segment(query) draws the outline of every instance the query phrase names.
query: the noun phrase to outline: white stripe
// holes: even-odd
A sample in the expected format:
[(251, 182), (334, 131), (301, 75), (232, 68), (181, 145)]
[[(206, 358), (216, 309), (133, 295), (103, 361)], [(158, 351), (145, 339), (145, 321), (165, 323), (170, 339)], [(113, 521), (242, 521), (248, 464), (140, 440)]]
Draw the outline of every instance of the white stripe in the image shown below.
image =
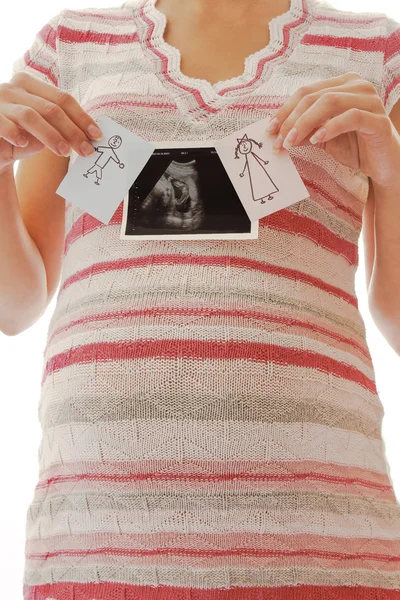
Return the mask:
[[(58, 581), (77, 581), (81, 583), (104, 581), (111, 581), (118, 584), (122, 582), (135, 585), (168, 586), (177, 586), (185, 588), (220, 589), (226, 590), (232, 586), (249, 587), (254, 586), (271, 587), (305, 585), (337, 586), (347, 586), (363, 585), (373, 588), (377, 587), (382, 588), (382, 597), (384, 594), (383, 589), (400, 589), (400, 571), (379, 571), (375, 564), (367, 562), (361, 569), (353, 568), (346, 569), (342, 563), (334, 569), (328, 569), (324, 560), (314, 558), (314, 567), (296, 564), (295, 568), (291, 565), (274, 568), (263, 566), (256, 568), (252, 566), (237, 567), (230, 565), (211, 568), (202, 566), (201, 568), (183, 566), (175, 559), (172, 564), (151, 566), (147, 564), (132, 565), (134, 559), (125, 557), (125, 564), (120, 566), (97, 561), (87, 566), (88, 559), (74, 557), (70, 563), (64, 556), (65, 566), (51, 567), (48, 563), (53, 560), (50, 556), (46, 561), (46, 567), (41, 560), (39, 569), (36, 561), (27, 562), (25, 569), (24, 580), (28, 585), (41, 585)], [(327, 600), (334, 600), (332, 594), (322, 592)], [(76, 570), (72, 571), (72, 567), (68, 568), (67, 564), (75, 566)], [(135, 559), (142, 563), (147, 559)], [(98, 600), (91, 596), (89, 600)], [(51, 597), (44, 600), (56, 600)]]
[[(370, 516), (369, 514), (340, 514), (333, 512), (314, 510), (278, 510), (276, 501), (266, 498), (264, 506), (252, 508), (216, 510), (207, 505), (205, 509), (199, 500), (198, 510), (190, 509), (182, 498), (182, 511), (164, 509), (149, 510), (146, 501), (146, 494), (143, 494), (143, 509), (139, 510), (132, 508), (128, 511), (100, 509), (88, 511), (53, 510), (51, 515), (42, 514), (39, 510), (37, 518), (32, 522), (28, 520), (26, 524), (27, 540), (53, 535), (62, 536), (65, 540), (70, 534), (77, 535), (99, 533), (145, 534), (159, 532), (172, 532), (187, 533), (190, 525), (190, 533), (231, 533), (233, 526), (236, 533), (249, 533), (283, 535), (295, 535), (302, 534), (344, 537), (354, 536), (369, 539), (373, 537), (400, 541), (400, 513), (391, 519)], [(69, 559), (74, 562), (76, 556)]]
[(114, 406), (109, 402), (104, 410), (104, 404), (99, 403), (98, 411), (93, 407), (93, 423), (82, 422), (50, 427), (44, 432), (39, 451), (40, 469), (44, 470), (57, 463), (67, 461), (109, 461), (153, 459), (179, 460), (185, 459), (232, 460), (311, 460), (359, 467), (387, 474), (387, 466), (384, 443), (380, 440), (368, 438), (360, 433), (312, 423), (277, 423), (215, 420), (206, 422), (184, 419), (134, 419), (127, 421), (101, 421), (102, 412), (113, 410)]
[[(256, 406), (265, 406), (265, 419), (268, 419), (268, 404), (284, 399), (305, 403), (317, 401), (320, 405), (353, 412), (355, 416), (364, 415), (381, 426), (384, 410), (380, 397), (357, 383), (315, 369), (284, 365), (244, 360), (237, 360), (233, 370), (231, 360), (211, 360), (167, 361), (150, 358), (135, 360), (133, 370), (131, 361), (105, 362), (74, 364), (54, 373), (46, 378), (41, 391), (39, 414), (42, 426), (46, 427), (46, 412), (48, 407), (62, 404), (68, 399), (76, 398), (76, 403), (93, 411), (93, 417), (107, 409), (114, 410), (115, 406), (128, 398), (138, 402), (156, 402), (160, 408), (179, 410), (179, 404), (188, 396), (188, 386), (190, 381), (190, 396), (200, 409), (210, 404), (210, 398), (218, 398), (220, 402), (229, 397), (236, 397), (244, 402), (250, 397)], [(87, 405), (89, 397), (93, 399), (92, 409)]]

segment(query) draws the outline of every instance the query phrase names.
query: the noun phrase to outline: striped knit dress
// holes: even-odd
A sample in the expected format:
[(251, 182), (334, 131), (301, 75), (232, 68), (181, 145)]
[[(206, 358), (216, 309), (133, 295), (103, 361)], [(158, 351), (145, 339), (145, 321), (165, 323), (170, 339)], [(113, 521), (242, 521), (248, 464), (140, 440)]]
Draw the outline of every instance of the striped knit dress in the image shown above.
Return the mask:
[[(377, 391), (373, 366), (355, 290), (359, 238), (369, 181), (362, 172), (345, 167), (319, 147), (297, 146), (288, 151), (311, 196), (260, 220), (258, 240), (120, 240), (122, 202), (107, 225), (68, 202), (65, 207), (65, 240), (61, 281), (46, 341), (38, 416), (43, 430), (39, 453), (38, 481), (27, 514), (23, 596), (28, 600), (400, 600), (400, 506), (393, 489), (381, 428), (384, 410)], [(272, 114), (301, 86), (354, 70), (375, 85), (389, 113), (400, 96), (400, 24), (385, 14), (344, 12), (317, 0), (291, 0), (290, 10), (269, 22), (270, 43), (246, 59), (242, 75), (214, 84), (182, 74), (179, 50), (164, 41), (165, 16), (152, 0), (130, 0), (113, 8), (64, 9), (40, 29), (28, 51), (13, 63), (14, 72), (26, 71), (71, 93), (95, 119), (105, 114), (149, 141), (213, 140)]]

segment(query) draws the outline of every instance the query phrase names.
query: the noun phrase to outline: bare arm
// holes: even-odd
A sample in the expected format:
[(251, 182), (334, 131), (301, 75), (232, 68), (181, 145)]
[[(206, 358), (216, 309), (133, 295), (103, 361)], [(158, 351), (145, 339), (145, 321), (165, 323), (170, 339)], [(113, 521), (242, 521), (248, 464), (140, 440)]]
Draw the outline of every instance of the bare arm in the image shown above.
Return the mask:
[[(399, 243), (400, 235), (399, 187), (391, 193), (383, 191), (369, 179), (369, 192), (363, 215), (363, 236), (365, 259), (365, 267), (369, 309), (376, 326), (396, 353), (400, 355), (400, 306), (398, 292), (400, 277)], [(396, 129), (400, 134), (400, 100), (391, 111), (390, 117)]]
[(13, 168), (0, 172), (0, 255), (4, 258), (0, 262), (0, 330), (7, 335), (15, 335), (25, 330), (35, 323), (44, 313), (56, 290), (59, 282), (63, 247), (65, 200), (54, 193), (67, 171), (68, 158), (57, 157), (47, 148), (38, 154), (20, 161), (15, 179)]
[(374, 230), (375, 212), (375, 197), (373, 183), (369, 178), (369, 190), (367, 200), (363, 212), (362, 233), (365, 263), (365, 279), (368, 294), (373, 269), (375, 254), (375, 234)]
[[(56, 194), (56, 189), (66, 173), (71, 149), (83, 156), (87, 155), (81, 144), (86, 144), (92, 154), (91, 137), (98, 139), (102, 136), (89, 131), (89, 125), (97, 125), (72, 96), (50, 84), (23, 72), (16, 74), (9, 83), (0, 84), (0, 330), (7, 335), (14, 335), (26, 329), (41, 317), (58, 285), (61, 266), (64, 232), (64, 200)], [(18, 136), (23, 132), (26, 144), (20, 145)], [(14, 179), (14, 162), (20, 161), (17, 173)], [(66, 144), (65, 148), (59, 148), (60, 141)]]

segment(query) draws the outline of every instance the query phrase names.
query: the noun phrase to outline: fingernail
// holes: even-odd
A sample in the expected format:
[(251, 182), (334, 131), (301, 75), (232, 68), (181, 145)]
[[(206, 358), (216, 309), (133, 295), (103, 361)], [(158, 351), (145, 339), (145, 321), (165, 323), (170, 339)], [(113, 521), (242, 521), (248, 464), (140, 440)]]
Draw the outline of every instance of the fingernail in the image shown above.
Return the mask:
[(280, 133), (275, 140), (273, 144), (273, 149), (278, 150), (281, 148), (283, 140), (283, 137)]
[(101, 140), (103, 136), (102, 132), (101, 131), (98, 127), (93, 124), (89, 124), (88, 128), (87, 129), (88, 133), (93, 139), (97, 140)]
[(61, 155), (68, 157), (71, 153), (71, 149), (67, 143), (63, 141), (62, 141), (58, 144), (57, 148)]
[(326, 128), (321, 128), (321, 129), (317, 131), (314, 135), (310, 137), (310, 142), (313, 144), (317, 143), (318, 141), (322, 140), (326, 133)]
[(278, 119), (274, 117), (268, 124), (266, 127), (266, 132), (271, 132), (275, 130), (279, 123), (279, 121)]
[(28, 141), (26, 137), (22, 135), (19, 135), (16, 140), (17, 144), (22, 147), (25, 147), (28, 143)]
[(293, 143), (294, 143), (297, 136), (297, 130), (296, 128), (292, 128), (284, 140), (282, 145), (287, 149), (289, 149)]
[(94, 149), (91, 144), (85, 141), (80, 145), (80, 149), (85, 156), (89, 156), (90, 155), (94, 152)]

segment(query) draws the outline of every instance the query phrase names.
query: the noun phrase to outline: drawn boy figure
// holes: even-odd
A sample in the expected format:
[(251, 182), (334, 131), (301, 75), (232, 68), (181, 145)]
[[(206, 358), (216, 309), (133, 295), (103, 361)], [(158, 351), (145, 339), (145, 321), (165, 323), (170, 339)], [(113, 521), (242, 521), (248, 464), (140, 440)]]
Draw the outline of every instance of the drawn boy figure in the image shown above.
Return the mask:
[(88, 174), (95, 172), (97, 179), (94, 183), (99, 185), (99, 181), (102, 177), (102, 170), (108, 163), (112, 159), (118, 164), (120, 168), (124, 168), (125, 165), (120, 161), (115, 151), (115, 149), (120, 147), (122, 143), (122, 138), (118, 135), (113, 135), (108, 141), (109, 146), (99, 146), (93, 148), (101, 154), (97, 159), (94, 165), (88, 170), (86, 174), (83, 174), (84, 177), (88, 178)]
[(253, 144), (260, 148), (264, 145), (251, 138), (250, 140), (246, 133), (242, 139), (237, 139), (238, 144), (235, 149), (235, 159), (239, 158), (238, 152), (245, 157), (245, 165), (243, 171), (239, 174), (242, 178), (247, 168), (253, 200), (256, 201), (260, 200), (262, 204), (266, 202), (265, 197), (268, 201), (273, 199), (273, 195), (279, 191), (266, 169), (264, 165), (268, 165), (269, 161), (264, 159), (256, 154), (253, 149)]

